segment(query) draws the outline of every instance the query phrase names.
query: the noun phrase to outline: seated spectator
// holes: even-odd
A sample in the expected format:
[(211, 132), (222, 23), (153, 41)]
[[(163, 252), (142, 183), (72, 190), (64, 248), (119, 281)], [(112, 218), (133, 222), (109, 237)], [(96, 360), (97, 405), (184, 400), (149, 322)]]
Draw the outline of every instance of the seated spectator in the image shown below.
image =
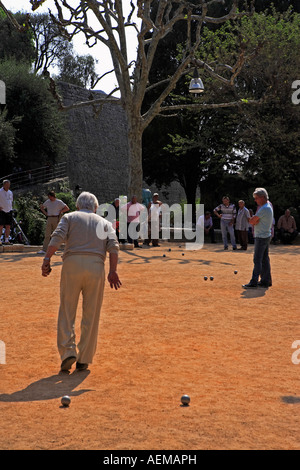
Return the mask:
[(213, 223), (212, 216), (211, 218), (211, 213), (208, 211), (206, 211), (204, 215), (200, 216), (197, 222), (197, 225), (204, 228), (204, 233), (205, 235), (209, 235), (211, 240), (211, 243), (216, 243), (215, 238)]
[(278, 221), (277, 227), (279, 231), (279, 237), (282, 243), (287, 244), (291, 244), (293, 240), (297, 237), (298, 233), (294, 217), (291, 214), (289, 209), (285, 210), (285, 214), (280, 217)]

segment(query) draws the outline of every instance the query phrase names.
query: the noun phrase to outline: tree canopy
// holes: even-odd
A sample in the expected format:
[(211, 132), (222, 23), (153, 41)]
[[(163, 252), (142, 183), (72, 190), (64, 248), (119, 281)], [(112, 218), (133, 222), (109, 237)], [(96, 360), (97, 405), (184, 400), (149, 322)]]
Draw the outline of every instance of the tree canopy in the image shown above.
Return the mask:
[(10, 142), (10, 158), (7, 160), (1, 151), (1, 167), (3, 173), (10, 172), (13, 165), (22, 166), (24, 170), (45, 164), (65, 160), (68, 140), (68, 134), (64, 121), (64, 115), (58, 112), (56, 104), (48, 90), (48, 84), (46, 80), (28, 71), (28, 65), (11, 60), (0, 62), (0, 77), (6, 84), (7, 103), (5, 109), (6, 121), (11, 123), (10, 128), (10, 138), (7, 143)]
[[(248, 57), (236, 78), (234, 88), (207, 74), (205, 68), (199, 70), (205, 84), (205, 95), (202, 99), (207, 102), (216, 101), (222, 96), (232, 100), (238, 95), (246, 101), (255, 98), (259, 104), (251, 106), (238, 106), (227, 111), (218, 109), (208, 113), (215, 125), (215, 138), (210, 140), (211, 131), (204, 112), (179, 112), (178, 116), (170, 118), (171, 122), (156, 119), (144, 136), (144, 158), (147, 182), (161, 184), (169, 184), (170, 178), (166, 173), (163, 162), (168, 162), (166, 168), (180, 181), (176, 174), (184, 175), (183, 164), (189, 168), (191, 178), (190, 187), (197, 174), (202, 197), (201, 202), (212, 203), (211, 192), (215, 198), (221, 197), (223, 193), (230, 192), (233, 197), (249, 199), (252, 203), (251, 193), (254, 186), (265, 186), (269, 188), (276, 209), (287, 204), (298, 208), (300, 196), (299, 175), (300, 166), (299, 162), (300, 140), (298, 131), (300, 123), (300, 109), (292, 103), (292, 83), (296, 79), (295, 70), (299, 70), (299, 27), (300, 15), (290, 10), (280, 14), (274, 7), (266, 12), (256, 13), (250, 17), (242, 17), (238, 23), (227, 22), (214, 29), (205, 26), (202, 33), (202, 42), (198, 50), (198, 56), (217, 71), (222, 71), (222, 76), (229, 79), (232, 72), (224, 64), (237, 63), (242, 50), (243, 58)], [(159, 138), (159, 144), (150, 155), (148, 139), (156, 133), (159, 128), (163, 128), (163, 134)], [(205, 173), (199, 172), (202, 163), (207, 168), (212, 154), (214, 163), (214, 171), (210, 170)], [(176, 89), (177, 94), (172, 95), (173, 102), (189, 100), (183, 96), (180, 89)], [(179, 131), (181, 121), (187, 124)], [(222, 158), (218, 156), (220, 151)]]

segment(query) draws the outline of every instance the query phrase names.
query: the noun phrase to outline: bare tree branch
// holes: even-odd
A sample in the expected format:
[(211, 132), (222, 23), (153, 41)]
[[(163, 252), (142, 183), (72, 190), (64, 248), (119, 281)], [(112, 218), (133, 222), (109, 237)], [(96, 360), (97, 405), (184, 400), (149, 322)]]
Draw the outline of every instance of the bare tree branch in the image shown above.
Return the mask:
[(161, 112), (180, 110), (188, 109), (189, 110), (212, 109), (232, 107), (240, 106), (253, 105), (259, 105), (263, 103), (265, 99), (255, 100), (251, 100), (241, 99), (243, 100), (221, 103), (197, 103), (182, 105), (162, 106), (159, 111)]

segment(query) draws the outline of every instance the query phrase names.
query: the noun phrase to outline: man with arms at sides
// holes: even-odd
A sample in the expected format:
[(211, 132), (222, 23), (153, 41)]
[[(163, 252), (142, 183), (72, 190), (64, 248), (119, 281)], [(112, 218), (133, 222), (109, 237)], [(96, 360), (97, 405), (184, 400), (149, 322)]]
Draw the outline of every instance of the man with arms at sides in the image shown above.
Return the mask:
[[(50, 260), (61, 244), (65, 243), (60, 285), (60, 303), (57, 330), (57, 343), (61, 361), (61, 371), (69, 371), (76, 360), (76, 370), (85, 370), (92, 361), (96, 350), (100, 312), (103, 298), (105, 279), (105, 265), (106, 253), (109, 253), (109, 267), (108, 281), (111, 287), (117, 289), (122, 285), (117, 272), (119, 245), (115, 232), (111, 223), (95, 213), (98, 207), (98, 200), (92, 193), (82, 192), (76, 202), (77, 211), (64, 215), (52, 235), (42, 266), (42, 275), (46, 277), (51, 273)], [(82, 293), (82, 315), (80, 340), (76, 349), (75, 334), (75, 324), (76, 312), (80, 293)]]

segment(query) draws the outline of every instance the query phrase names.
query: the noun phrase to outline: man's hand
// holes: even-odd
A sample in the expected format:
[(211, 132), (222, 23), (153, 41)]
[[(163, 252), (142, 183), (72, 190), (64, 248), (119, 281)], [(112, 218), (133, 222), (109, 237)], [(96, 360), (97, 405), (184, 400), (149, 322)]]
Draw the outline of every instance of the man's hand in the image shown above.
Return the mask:
[(47, 277), (51, 272), (50, 261), (48, 260), (44, 260), (41, 268), (42, 270), (42, 276)]
[(115, 288), (116, 290), (121, 287), (122, 284), (120, 280), (117, 272), (115, 271), (111, 271), (113, 272), (109, 272), (108, 277), (109, 278), (107, 278), (111, 288)]

